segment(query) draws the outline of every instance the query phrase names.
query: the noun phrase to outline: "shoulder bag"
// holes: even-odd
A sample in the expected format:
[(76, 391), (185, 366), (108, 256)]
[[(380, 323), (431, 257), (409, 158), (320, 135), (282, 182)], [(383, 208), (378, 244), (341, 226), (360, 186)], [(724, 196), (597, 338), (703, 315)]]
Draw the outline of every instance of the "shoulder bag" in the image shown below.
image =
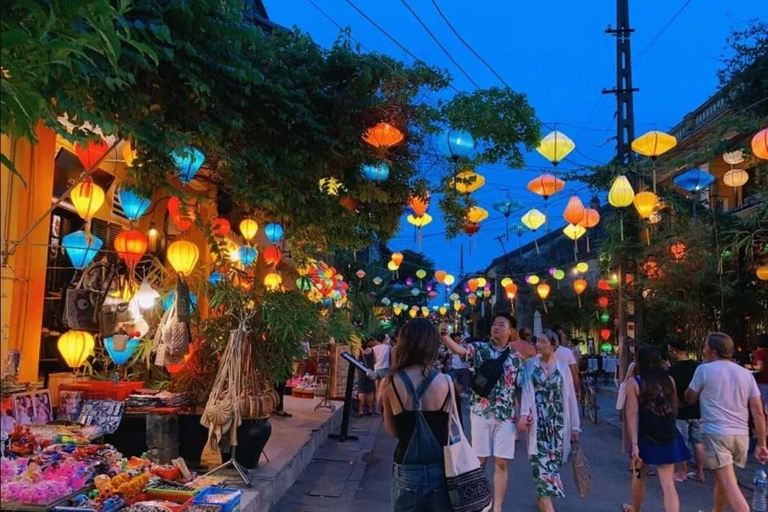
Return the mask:
[(486, 398), (488, 397), (502, 376), (504, 371), (504, 364), (511, 350), (508, 346), (497, 358), (484, 361), (474, 373), (470, 382), (470, 386), (475, 393), (480, 396)]

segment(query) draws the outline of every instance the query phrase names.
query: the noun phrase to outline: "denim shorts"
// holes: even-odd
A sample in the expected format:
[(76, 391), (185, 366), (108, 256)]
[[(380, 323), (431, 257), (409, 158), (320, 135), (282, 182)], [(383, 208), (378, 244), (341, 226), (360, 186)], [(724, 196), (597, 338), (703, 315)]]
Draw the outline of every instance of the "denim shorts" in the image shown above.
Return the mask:
[(447, 490), (444, 463), (430, 464), (406, 464), (402, 465), (395, 463), (393, 467), (392, 502), (394, 512), (443, 512), (452, 510)]
[(693, 453), (693, 446), (702, 443), (701, 433), (700, 420), (696, 419), (686, 420), (677, 419), (676, 424), (677, 428), (682, 435), (689, 450)]

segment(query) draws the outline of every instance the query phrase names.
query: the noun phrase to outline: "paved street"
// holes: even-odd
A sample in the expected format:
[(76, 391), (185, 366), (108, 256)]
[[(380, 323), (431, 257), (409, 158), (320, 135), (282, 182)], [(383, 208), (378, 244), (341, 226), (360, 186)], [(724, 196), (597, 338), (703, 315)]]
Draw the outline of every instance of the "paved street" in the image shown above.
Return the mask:
[[(379, 417), (351, 420), (355, 433), (361, 436), (360, 440), (341, 444), (335, 441), (328, 441), (306, 472), (283, 500), (274, 507), (272, 512), (390, 512), (391, 459), (396, 441), (385, 433)], [(565, 466), (563, 474), (567, 497), (554, 503), (558, 511), (617, 512), (622, 502), (629, 501), (630, 474), (626, 457), (620, 453), (621, 435), (616, 423), (618, 416), (613, 406), (614, 397), (601, 393), (600, 398), (602, 419), (595, 425), (589, 423), (583, 424), (582, 446), (590, 461), (593, 471), (593, 491), (586, 499), (579, 498), (575, 490), (570, 465)], [(523, 453), (522, 441), (518, 446), (518, 456), (513, 463), (504, 511), (536, 511), (533, 483), (529, 465)], [(678, 485), (683, 512), (705, 510), (710, 506), (712, 487), (712, 473), (707, 473), (708, 483), (689, 482)], [(662, 511), (661, 490), (657, 480), (650, 477), (645, 512)]]

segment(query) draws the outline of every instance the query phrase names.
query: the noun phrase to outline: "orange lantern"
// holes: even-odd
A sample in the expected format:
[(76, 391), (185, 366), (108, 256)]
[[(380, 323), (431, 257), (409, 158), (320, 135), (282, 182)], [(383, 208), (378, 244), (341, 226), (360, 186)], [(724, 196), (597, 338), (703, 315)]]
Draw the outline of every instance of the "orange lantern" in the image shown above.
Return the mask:
[(399, 144), (404, 140), (404, 133), (391, 124), (386, 122), (380, 122), (367, 130), (362, 139), (367, 143), (375, 147), (381, 148), (382, 147), (387, 148)]
[(404, 257), (402, 253), (398, 252), (395, 252), (391, 254), (391, 261), (398, 267), (400, 266), (402, 262)]
[(90, 170), (107, 154), (110, 148), (106, 141), (100, 138), (98, 141), (88, 141), (84, 146), (80, 143), (75, 143), (75, 153), (78, 159), (85, 170)]
[(473, 278), (467, 281), (467, 285), (470, 291), (473, 293), (477, 290), (479, 284), (477, 279)]
[(441, 284), (444, 283), (447, 274), (445, 271), (441, 270), (437, 270), (434, 274), (436, 281)]
[(590, 208), (586, 208), (584, 215), (580, 222), (577, 224), (587, 229), (590, 229), (594, 227), (599, 223), (600, 217), (598, 210)]
[(586, 210), (581, 201), (577, 196), (572, 196), (569, 201), (564, 211), (563, 216), (568, 223), (578, 225), (584, 218)]
[(670, 247), (670, 251), (675, 259), (679, 261), (685, 258), (686, 250), (686, 245), (681, 242), (677, 242)]
[(564, 189), (565, 182), (549, 174), (542, 174), (542, 175), (530, 181), (527, 187), (529, 191), (541, 196), (545, 199)]
[(546, 283), (541, 283), (536, 287), (536, 291), (539, 296), (542, 300), (547, 300), (545, 299), (549, 296), (551, 289), (551, 287)]
[(469, 293), (471, 294), (467, 295), (467, 301), (471, 306), (475, 306), (477, 301), (477, 295), (473, 294), (475, 293)]
[(274, 246), (272, 246), (263, 251), (264, 261), (270, 266), (275, 267), (279, 264), (282, 259), (282, 253), (280, 249)]
[(119, 232), (114, 241), (114, 248), (118, 255), (126, 264), (130, 268), (134, 268), (138, 263), (146, 252), (148, 245), (148, 239), (144, 234), (136, 230), (127, 230)]
[(580, 295), (587, 289), (588, 285), (587, 281), (583, 279), (578, 279), (573, 282), (573, 287), (575, 291), (578, 295)]
[(612, 288), (608, 281), (604, 279), (600, 279), (597, 285), (599, 290), (604, 291), (608, 291), (612, 290)]
[(212, 221), (211, 226), (212, 233), (218, 236), (226, 236), (230, 232), (231, 226), (230, 222), (225, 218), (221, 217), (217, 217)]
[(480, 223), (465, 222), (462, 229), (467, 235), (472, 236), (477, 233), (480, 229)]
[(755, 156), (759, 158), (764, 160), (768, 160), (768, 128), (766, 128), (756, 133), (751, 142), (752, 151)]
[(603, 296), (598, 299), (598, 303), (601, 308), (607, 308), (609, 304), (609, 300), (608, 297)]
[(79, 216), (89, 223), (93, 217), (103, 204), (105, 199), (105, 194), (104, 190), (93, 182), (92, 178), (88, 177), (74, 187), (71, 192), (70, 198)]
[(424, 199), (418, 196), (412, 195), (409, 199), (409, 205), (413, 211), (416, 217), (424, 216), (429, 206), (430, 200), (429, 194)]
[(505, 286), (505, 291), (506, 291), (509, 298), (512, 299), (514, 298), (516, 294), (518, 289), (517, 285), (513, 282), (506, 285)]
[(611, 330), (609, 329), (603, 329), (600, 331), (600, 335), (603, 340), (607, 341), (611, 336)]
[(349, 196), (343, 196), (338, 202), (346, 209), (352, 212), (356, 211), (359, 206), (359, 202), (355, 199)]
[(195, 216), (196, 200), (190, 198), (185, 201), (185, 205), (182, 206), (181, 200), (178, 197), (174, 196), (169, 199), (167, 207), (172, 221), (178, 230), (182, 232), (189, 230), (195, 221)]
[(759, 280), (764, 281), (768, 281), (768, 265), (760, 265), (762, 266), (758, 266), (756, 270), (756, 274)]

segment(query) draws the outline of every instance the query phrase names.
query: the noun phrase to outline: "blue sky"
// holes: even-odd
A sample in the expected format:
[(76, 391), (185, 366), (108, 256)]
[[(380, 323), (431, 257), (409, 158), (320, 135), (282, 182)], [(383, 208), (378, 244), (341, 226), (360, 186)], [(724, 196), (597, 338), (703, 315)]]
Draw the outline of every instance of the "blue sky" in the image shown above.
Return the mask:
[[(615, 39), (603, 32), (609, 24), (615, 25), (615, 0), (526, 2), (478, 1), (473, 8), (467, 2), (456, 0), (436, 0), (445, 14), (465, 39), (475, 48), (516, 91), (526, 93), (541, 120), (554, 124), (576, 142), (579, 152), (572, 153), (564, 168), (610, 161), (615, 151), (614, 134), (615, 97), (600, 93), (615, 84)], [(632, 37), (634, 85), (641, 90), (635, 94), (636, 135), (653, 129), (668, 130), (716, 91), (720, 54), (732, 29), (745, 27), (750, 18), (768, 18), (768, 3), (755, 0), (634, 0), (630, 6), (630, 23), (636, 31)], [(501, 246), (494, 238), (505, 232), (505, 221), (490, 205), (508, 195), (526, 206), (542, 208), (540, 199), (525, 189), (527, 182), (539, 174), (546, 161), (535, 152), (526, 156), (526, 164), (537, 169), (513, 170), (499, 166), (481, 167), (476, 170), (486, 177), (486, 185), (475, 193), (478, 202), (492, 214), (483, 224), (469, 256), (469, 241), (465, 234), (447, 242), (435, 200), (429, 210), (436, 221), (424, 228), (422, 249), (441, 269), (458, 274), (460, 248), (463, 243), (465, 272), (483, 269), (492, 259), (502, 254)], [(351, 0), (424, 62), (449, 70), (458, 89), (470, 91), (474, 87), (449, 60), (400, 1)], [(270, 18), (279, 24), (309, 32), (318, 44), (328, 47), (337, 38), (339, 30), (307, 0), (264, 0)], [(429, 0), (406, 0), (480, 87), (499, 86), (497, 79), (452, 34)], [(412, 59), (356, 12), (345, 0), (314, 0), (342, 26), (351, 27), (353, 36), (370, 50), (386, 53), (410, 63)], [(577, 193), (586, 205), (592, 195), (579, 183), (567, 183), (565, 191), (549, 200), (550, 227), (563, 226), (562, 211), (572, 191)], [(392, 249), (417, 249), (412, 226), (404, 222), (400, 232), (389, 244)], [(513, 233), (506, 250), (517, 248), (518, 239)], [(522, 244), (532, 240), (529, 234), (522, 236)], [(685, 5), (684, 9), (670, 25), (670, 20)], [(520, 214), (510, 219), (513, 224), (519, 221)]]

